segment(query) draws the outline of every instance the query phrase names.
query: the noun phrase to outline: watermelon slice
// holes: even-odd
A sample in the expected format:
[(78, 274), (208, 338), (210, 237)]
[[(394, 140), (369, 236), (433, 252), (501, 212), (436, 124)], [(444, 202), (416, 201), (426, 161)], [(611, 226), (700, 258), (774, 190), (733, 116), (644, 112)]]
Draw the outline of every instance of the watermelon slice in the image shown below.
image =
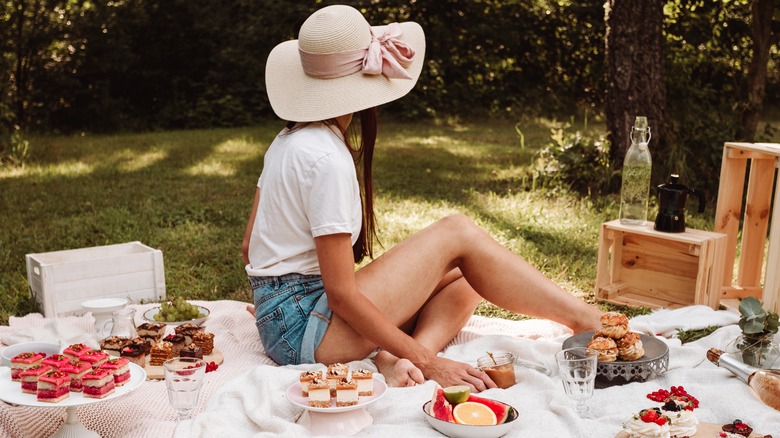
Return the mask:
[(429, 410), (430, 410), (429, 414), (434, 417), (440, 420), (454, 423), (454, 418), (452, 414), (452, 405), (445, 399), (443, 388), (437, 384), (433, 394)]
[(510, 407), (503, 403), (493, 400), (491, 400), (480, 397), (474, 395), (470, 395), (467, 401), (474, 402), (483, 404), (487, 406), (495, 413), (497, 420), (497, 424), (501, 424), (506, 421), (510, 411)]

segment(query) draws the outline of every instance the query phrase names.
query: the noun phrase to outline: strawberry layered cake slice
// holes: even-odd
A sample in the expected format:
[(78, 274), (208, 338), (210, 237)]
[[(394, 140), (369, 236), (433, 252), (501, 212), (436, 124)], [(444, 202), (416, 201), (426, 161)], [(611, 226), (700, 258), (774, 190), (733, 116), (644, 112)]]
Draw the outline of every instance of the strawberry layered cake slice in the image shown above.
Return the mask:
[(21, 382), (21, 386), (22, 392), (30, 394), (37, 394), (37, 383), (40, 377), (53, 369), (51, 366), (43, 364), (37, 364), (21, 372), (19, 375)]
[(82, 378), (83, 390), (84, 397), (95, 398), (103, 398), (113, 393), (115, 389), (115, 386), (113, 374), (108, 370), (104, 369), (93, 369), (85, 374)]
[(45, 355), (41, 353), (27, 352), (23, 352), (11, 359), (11, 377), (13, 381), (19, 381), (20, 379), (19, 374), (23, 371), (36, 365), (40, 365), (45, 357)]
[(106, 370), (112, 373), (115, 386), (123, 386), (130, 378), (129, 360), (126, 358), (119, 357), (121, 358), (113, 358), (108, 360), (100, 365), (99, 369)]
[(73, 344), (69, 346), (63, 350), (63, 355), (68, 356), (71, 360), (75, 359), (79, 359), (80, 355), (85, 352), (93, 349), (82, 343), (76, 343), (78, 344)]
[(37, 384), (37, 401), (57, 403), (69, 396), (70, 377), (68, 374), (58, 370), (53, 370), (39, 377)]
[(110, 358), (109, 354), (105, 352), (98, 350), (91, 350), (84, 352), (79, 356), (79, 360), (82, 361), (88, 362), (91, 364), (92, 368), (97, 369), (99, 366)]
[(67, 364), (71, 360), (69, 357), (62, 354), (54, 354), (47, 357), (42, 360), (42, 364), (48, 365), (55, 369), (59, 370), (63, 365)]
[(82, 392), (83, 386), (82, 379), (84, 375), (92, 369), (91, 363), (77, 360), (72, 360), (60, 368), (60, 371), (68, 373), (71, 378), (70, 391), (75, 392)]

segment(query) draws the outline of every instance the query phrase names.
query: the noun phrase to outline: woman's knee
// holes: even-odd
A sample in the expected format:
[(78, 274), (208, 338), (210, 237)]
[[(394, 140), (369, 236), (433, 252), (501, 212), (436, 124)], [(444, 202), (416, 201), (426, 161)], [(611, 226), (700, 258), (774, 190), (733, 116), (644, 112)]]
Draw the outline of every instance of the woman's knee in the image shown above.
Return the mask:
[(463, 238), (473, 238), (482, 235), (486, 235), (485, 231), (481, 228), (468, 216), (461, 214), (452, 214), (439, 219), (438, 223), (449, 236), (455, 236)]

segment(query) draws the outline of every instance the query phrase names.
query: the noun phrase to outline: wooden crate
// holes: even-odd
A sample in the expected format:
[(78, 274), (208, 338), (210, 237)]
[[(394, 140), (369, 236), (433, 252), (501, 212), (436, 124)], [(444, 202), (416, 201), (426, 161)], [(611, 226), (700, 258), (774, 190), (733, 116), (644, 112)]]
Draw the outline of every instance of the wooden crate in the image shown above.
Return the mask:
[(113, 297), (126, 298), (132, 303), (144, 301), (159, 301), (165, 299), (165, 282), (162, 252), (137, 242), (26, 255), (28, 281), (31, 293), (37, 302), (44, 316), (55, 317), (82, 311), (81, 302), (93, 298)]
[[(780, 192), (777, 188), (776, 179), (777, 169), (780, 158), (780, 144), (726, 142), (724, 146), (715, 222), (715, 231), (725, 233), (727, 238), (721, 296), (725, 300), (754, 296), (762, 300), (766, 309), (780, 312), (780, 215), (777, 207), (780, 203)], [(741, 238), (740, 256), (737, 262), (737, 247), (740, 234)], [(736, 267), (737, 279), (733, 274)]]
[(721, 262), (725, 248), (726, 235), (687, 228), (685, 233), (669, 233), (654, 231), (652, 222), (642, 226), (621, 225), (619, 220), (601, 224), (595, 296), (600, 300), (623, 305), (635, 305), (657, 308), (661, 307), (674, 308), (697, 304), (718, 308), (723, 265)]

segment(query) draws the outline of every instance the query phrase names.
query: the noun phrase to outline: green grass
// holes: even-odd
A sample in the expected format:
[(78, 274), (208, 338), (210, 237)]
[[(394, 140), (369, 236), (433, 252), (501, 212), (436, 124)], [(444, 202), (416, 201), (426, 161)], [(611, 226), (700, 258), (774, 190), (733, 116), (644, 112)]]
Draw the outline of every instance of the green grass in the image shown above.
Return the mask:
[[(163, 250), (167, 293), (191, 299), (228, 299), (252, 301), (239, 250), (262, 161), (263, 153), (282, 124), (274, 120), (257, 127), (113, 135), (39, 136), (30, 138), (31, 157), (23, 167), (0, 167), (0, 308), (0, 324), (7, 324), (9, 316), (38, 311), (27, 286), (25, 254), (135, 241)], [(375, 161), (375, 181), (381, 241), (386, 249), (447, 213), (467, 214), (510, 249), (526, 259), (571, 293), (593, 303), (599, 224), (618, 216), (614, 198), (598, 199), (598, 209), (591, 201), (554, 190), (527, 191), (530, 175), (528, 167), (536, 150), (548, 141), (552, 121), (538, 120), (521, 125), (526, 148), (522, 148), (514, 123), (500, 121), (438, 124), (385, 122), (381, 126)], [(476, 310), (479, 314), (517, 319), (522, 318), (485, 303)], [(705, 215), (689, 219), (692, 226), (712, 229)], [(604, 125), (588, 127), (597, 132)]]

